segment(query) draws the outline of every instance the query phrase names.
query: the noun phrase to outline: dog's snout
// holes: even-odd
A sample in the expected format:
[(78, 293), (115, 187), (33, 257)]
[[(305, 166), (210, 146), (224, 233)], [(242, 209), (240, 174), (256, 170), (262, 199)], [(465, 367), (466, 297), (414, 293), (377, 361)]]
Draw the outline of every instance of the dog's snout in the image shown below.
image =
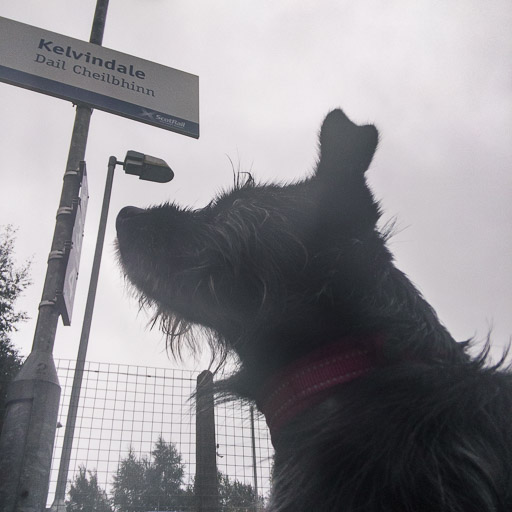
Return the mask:
[(118, 215), (118, 218), (122, 218), (122, 219), (135, 216), (140, 214), (144, 212), (146, 210), (137, 207), (131, 206), (126, 206), (121, 209)]
[(143, 213), (146, 210), (132, 206), (128, 206), (121, 209), (117, 216), (116, 221), (116, 229), (119, 230), (121, 223), (126, 220), (134, 217)]

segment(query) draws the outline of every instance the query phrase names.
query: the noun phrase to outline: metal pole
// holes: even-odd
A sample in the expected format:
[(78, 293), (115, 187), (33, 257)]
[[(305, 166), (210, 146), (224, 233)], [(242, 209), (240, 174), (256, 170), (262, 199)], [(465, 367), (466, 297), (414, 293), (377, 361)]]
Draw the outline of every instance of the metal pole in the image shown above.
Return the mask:
[(103, 248), (115, 167), (117, 163), (117, 158), (112, 155), (109, 159), (107, 175), (101, 212), (97, 238), (86, 305), (74, 375), (66, 424), (54, 501), (51, 508), (51, 512), (66, 512), (65, 497), (70, 459), (82, 382), (94, 307)]
[(257, 511), (258, 507), (258, 482), (257, 473), (256, 454), (255, 439), (254, 416), (254, 408), (251, 404), (250, 410), (251, 432), (252, 450), (253, 470), (254, 493), (255, 497), (254, 510)]
[[(60, 311), (57, 302), (57, 294), (63, 287), (66, 268), (66, 246), (72, 238), (74, 220), (73, 215), (74, 204), (78, 200), (82, 177), (79, 167), (80, 162), (84, 160), (91, 114), (91, 108), (78, 105), (77, 108), (57, 217), (33, 342), (32, 350), (20, 371), (11, 385), (8, 393), (4, 425), (0, 440), (0, 512), (40, 512), (45, 509), (48, 491), (52, 452), (54, 442), (60, 396), (60, 387), (52, 354)], [(100, 45), (109, 0), (98, 0), (90, 42)]]

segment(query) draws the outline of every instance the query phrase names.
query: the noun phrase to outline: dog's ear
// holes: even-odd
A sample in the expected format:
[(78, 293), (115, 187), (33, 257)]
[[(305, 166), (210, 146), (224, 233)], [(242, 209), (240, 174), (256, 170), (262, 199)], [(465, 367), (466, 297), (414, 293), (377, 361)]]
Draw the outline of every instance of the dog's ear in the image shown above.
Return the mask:
[(328, 175), (340, 177), (340, 173), (346, 177), (352, 175), (362, 175), (368, 169), (378, 144), (378, 130), (372, 125), (358, 126), (351, 121), (342, 110), (338, 109), (329, 113), (323, 123), (320, 133), (320, 159), (316, 173), (320, 177)]
[(375, 229), (380, 213), (379, 207), (366, 183), (365, 172), (370, 164), (378, 144), (378, 130), (372, 125), (357, 126), (340, 110), (334, 110), (326, 116), (320, 132), (320, 158), (315, 176), (317, 182), (320, 186), (319, 190), (321, 195), (317, 200), (322, 209), (322, 221), (326, 223), (326, 218), (330, 215), (326, 225), (338, 225), (342, 222), (344, 234), (357, 233), (359, 237), (364, 232)]

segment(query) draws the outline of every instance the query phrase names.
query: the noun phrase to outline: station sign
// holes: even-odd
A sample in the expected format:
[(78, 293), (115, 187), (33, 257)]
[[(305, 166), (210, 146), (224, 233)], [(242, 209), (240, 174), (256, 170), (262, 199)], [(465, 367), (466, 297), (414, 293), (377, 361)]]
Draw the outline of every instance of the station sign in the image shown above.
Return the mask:
[(87, 42), (5, 18), (0, 17), (0, 81), (88, 106), (195, 138), (199, 138), (199, 80), (198, 76)]

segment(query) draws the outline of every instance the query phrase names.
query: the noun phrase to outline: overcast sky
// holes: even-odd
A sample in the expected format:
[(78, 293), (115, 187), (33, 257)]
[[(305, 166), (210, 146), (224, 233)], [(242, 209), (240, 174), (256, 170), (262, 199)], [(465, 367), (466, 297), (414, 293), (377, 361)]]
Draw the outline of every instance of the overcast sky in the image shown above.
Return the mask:
[[(88, 356), (88, 360), (157, 366), (177, 366), (167, 360), (161, 334), (146, 329), (148, 320), (126, 290), (114, 257), (115, 215), (125, 205), (145, 206), (169, 200), (199, 208), (233, 181), (230, 158), (261, 181), (284, 181), (305, 177), (315, 165), (318, 127), (328, 110), (341, 106), (357, 122), (374, 122), (381, 132), (381, 144), (368, 175), (372, 189), (382, 202), (386, 219), (397, 216), (399, 233), (389, 242), (398, 264), (419, 287), (456, 339), (484, 338), (491, 326), (496, 352), (512, 335), (512, 68), (512, 3), (508, 0), (393, 1), (217, 0), (111, 0), (103, 44), (107, 47), (199, 75), (201, 138), (197, 140), (98, 111), (93, 113), (86, 157), (90, 196), (78, 286), (71, 328), (59, 325), (54, 355), (60, 358), (76, 358), (109, 155), (123, 159), (127, 150), (133, 149), (165, 159), (175, 171), (175, 180), (165, 185), (141, 182), (117, 169)], [(17, 226), (17, 261), (32, 258), (32, 284), (19, 304), (31, 317), (12, 338), (25, 356), (30, 350), (55, 221), (75, 110), (69, 102), (0, 83), (0, 223)], [(1, 16), (88, 41), (96, 0), (19, 0), (0, 3)], [(186, 361), (188, 369), (205, 364)]]

